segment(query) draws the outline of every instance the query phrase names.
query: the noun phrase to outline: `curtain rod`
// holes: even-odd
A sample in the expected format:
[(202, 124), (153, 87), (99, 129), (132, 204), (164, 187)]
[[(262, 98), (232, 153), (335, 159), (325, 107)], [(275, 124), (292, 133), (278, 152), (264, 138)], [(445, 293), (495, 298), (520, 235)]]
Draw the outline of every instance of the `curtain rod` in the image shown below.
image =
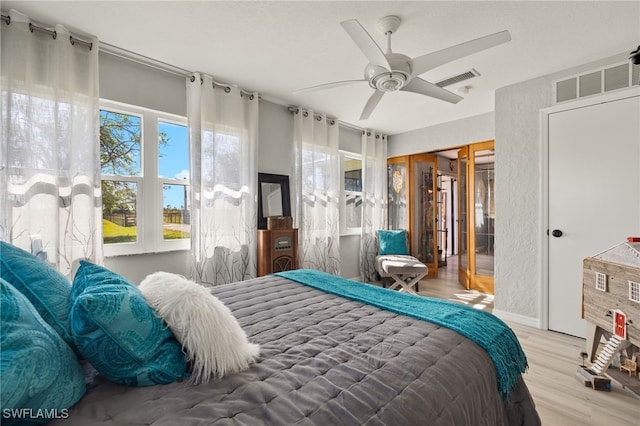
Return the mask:
[(157, 69), (165, 72), (183, 77), (187, 77), (193, 74), (192, 72), (166, 63), (116, 46), (100, 41), (99, 42), (99, 51), (108, 54), (140, 64), (148, 67)]
[[(29, 24), (29, 28), (31, 32), (38, 31), (50, 35), (53, 39), (57, 39), (57, 31), (48, 29), (30, 22)], [(70, 35), (69, 40), (72, 45), (78, 44), (86, 47), (92, 51), (93, 43), (82, 40)], [(11, 25), (11, 20), (10, 16), (6, 15), (0, 15), (0, 17), (7, 25)]]
[[(297, 107), (289, 106), (288, 109), (291, 113), (298, 114), (301, 110), (301, 109)], [(326, 116), (327, 120), (330, 125), (334, 125), (337, 121), (339, 125), (341, 123), (340, 122), (334, 118)], [(314, 113), (314, 117), (317, 121), (321, 121), (323, 115), (319, 113)], [(303, 114), (308, 114), (308, 111), (303, 111)]]
[[(108, 54), (130, 61), (152, 68), (175, 75), (183, 77), (190, 77), (190, 81), (194, 83), (195, 79), (194, 72), (148, 57), (104, 42), (99, 42), (99, 50), (104, 53)], [(229, 93), (233, 85), (225, 83), (221, 83), (214, 80), (213, 82), (213, 86), (224, 87), (226, 93)], [(248, 96), (251, 100), (254, 95), (255, 94), (243, 89), (240, 90), (242, 96)], [(260, 95), (258, 95), (258, 100), (262, 99)]]
[[(340, 126), (341, 126), (364, 133), (366, 129), (355, 125), (338, 120), (337, 121)], [(298, 113), (300, 109), (299, 107), (289, 106), (288, 109), (291, 113)], [(385, 139), (388, 135), (382, 133), (374, 130), (376, 133), (380, 133)], [(318, 114), (316, 114), (316, 117), (321, 116)]]
[[(212, 77), (212, 86), (215, 90), (216, 87), (224, 88), (224, 93), (230, 93), (232, 87), (236, 87), (229, 84), (216, 82)], [(242, 97), (247, 96), (250, 100), (254, 100), (254, 93), (239, 88), (240, 93)], [(194, 73), (190, 73), (190, 81), (193, 83), (196, 79)], [(204, 83), (204, 79), (200, 76), (200, 83), (202, 84)], [(257, 99), (261, 100), (260, 94)]]
[[(191, 77), (191, 81), (194, 81), (193, 72), (154, 59), (104, 42), (99, 42), (99, 51), (153, 68), (176, 75), (184, 77)], [(55, 40), (57, 36), (56, 30), (52, 30), (30, 23), (29, 27), (32, 33), (34, 30), (50, 34)], [(73, 45), (77, 43), (86, 46), (91, 50), (94, 45), (90, 42), (84, 41), (70, 35), (70, 43)], [(231, 85), (224, 83), (214, 82), (214, 86), (225, 87), (225, 92), (229, 94)], [(240, 89), (241, 95), (249, 97), (249, 99), (253, 99), (254, 93)], [(7, 15), (1, 14), (0, 17), (8, 26), (11, 22), (11, 17)], [(262, 100), (261, 95), (257, 99)]]

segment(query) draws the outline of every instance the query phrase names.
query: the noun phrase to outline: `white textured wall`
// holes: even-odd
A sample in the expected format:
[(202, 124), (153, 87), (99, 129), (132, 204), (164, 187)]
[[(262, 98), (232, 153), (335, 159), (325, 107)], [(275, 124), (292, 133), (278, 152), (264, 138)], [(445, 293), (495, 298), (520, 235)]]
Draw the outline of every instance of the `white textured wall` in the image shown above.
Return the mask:
[(259, 123), (258, 172), (287, 175), (291, 176), (293, 169), (293, 124), (292, 113), (284, 106), (261, 100), (259, 106)]
[(388, 140), (388, 158), (445, 149), (494, 139), (494, 111), (483, 114), (419, 129), (408, 132), (390, 136)]
[(186, 77), (159, 70), (103, 52), (99, 52), (99, 90), (101, 98), (139, 106), (184, 116), (187, 114), (186, 99)]
[(137, 285), (149, 274), (160, 271), (168, 272), (178, 274), (189, 277), (190, 273), (190, 266), (192, 262), (189, 251), (171, 251), (173, 252), (141, 254), (137, 255), (119, 256), (105, 258), (105, 267), (127, 278), (128, 280)]
[(349, 235), (340, 237), (340, 251), (341, 265), (340, 276), (351, 279), (359, 278), (360, 275), (359, 262), (360, 245), (361, 239), (360, 235)]
[(496, 191), (496, 252), (494, 313), (504, 318), (540, 327), (546, 322), (546, 318), (541, 318), (541, 295), (548, 278), (543, 276), (546, 259), (543, 259), (543, 244), (547, 245), (546, 229), (542, 228), (548, 213), (546, 209), (547, 191), (542, 185), (545, 178), (547, 160), (545, 156), (547, 151), (542, 145), (540, 110), (553, 105), (553, 81), (559, 79), (627, 60), (628, 52), (616, 55), (549, 75), (502, 88), (496, 91), (495, 107)]
[(496, 93), (496, 114), (495, 209), (496, 213), (495, 232), (495, 293), (494, 308), (497, 314), (506, 313), (527, 318), (524, 322), (536, 324), (539, 310), (539, 291), (542, 269), (540, 255), (540, 246), (544, 240), (540, 234), (541, 220), (541, 156), (539, 110), (552, 104), (552, 87), (549, 79), (542, 78), (500, 89)]

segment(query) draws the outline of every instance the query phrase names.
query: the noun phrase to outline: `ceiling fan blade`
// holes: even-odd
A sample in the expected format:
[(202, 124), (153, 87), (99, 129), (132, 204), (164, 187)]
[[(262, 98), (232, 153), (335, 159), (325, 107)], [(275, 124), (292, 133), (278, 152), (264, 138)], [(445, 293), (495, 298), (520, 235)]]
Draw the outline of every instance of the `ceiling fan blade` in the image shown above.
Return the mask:
[(365, 29), (357, 20), (353, 19), (341, 22), (341, 25), (350, 36), (370, 62), (371, 63), (387, 69), (391, 68), (387, 59), (384, 53)]
[(360, 116), (360, 120), (364, 120), (368, 119), (371, 114), (383, 96), (385, 92), (378, 90), (376, 90), (369, 99), (366, 104)]
[(510, 32), (505, 30), (500, 32), (469, 41), (437, 51), (417, 57), (412, 59), (412, 76), (416, 76), (444, 64), (470, 55), (495, 46), (505, 43), (511, 40)]
[(452, 103), (457, 103), (463, 99), (462, 97), (451, 92), (425, 80), (416, 77), (411, 79), (409, 83), (402, 87), (400, 90), (407, 91), (432, 97)]
[(300, 89), (293, 91), (293, 94), (296, 94), (310, 92), (320, 90), (328, 89), (341, 86), (346, 85), (362, 82), (367, 82), (367, 80), (362, 79), (358, 80), (347, 80), (328, 83), (318, 85)]

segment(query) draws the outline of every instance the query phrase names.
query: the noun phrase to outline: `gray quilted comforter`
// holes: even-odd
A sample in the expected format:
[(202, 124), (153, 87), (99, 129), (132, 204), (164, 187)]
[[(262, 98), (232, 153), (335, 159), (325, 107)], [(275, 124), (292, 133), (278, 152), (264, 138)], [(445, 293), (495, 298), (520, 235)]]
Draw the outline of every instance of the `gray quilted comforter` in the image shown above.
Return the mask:
[(499, 395), (494, 367), (487, 353), (472, 341), (448, 329), (325, 293), (280, 277), (270, 276), (214, 288), (212, 292), (230, 308), (252, 341), (261, 345), (261, 357), (249, 370), (199, 385), (191, 385), (185, 382), (144, 388), (131, 388), (114, 384), (96, 375), (90, 390), (78, 404), (70, 410), (68, 419), (50, 422), (57, 425), (321, 425), (447, 425), (539, 425), (540, 421), (528, 390), (522, 379), (506, 403)]

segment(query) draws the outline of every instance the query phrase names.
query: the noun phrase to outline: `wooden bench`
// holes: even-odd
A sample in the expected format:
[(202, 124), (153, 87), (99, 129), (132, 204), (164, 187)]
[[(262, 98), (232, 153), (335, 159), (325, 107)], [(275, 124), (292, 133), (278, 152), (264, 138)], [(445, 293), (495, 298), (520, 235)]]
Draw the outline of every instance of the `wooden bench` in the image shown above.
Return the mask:
[(624, 359), (621, 363), (619, 367), (620, 372), (621, 371), (627, 371), (629, 374), (629, 376), (635, 376), (637, 372), (638, 367), (637, 362), (638, 354), (640, 353), (635, 353), (633, 357), (630, 359)]
[(376, 257), (376, 269), (381, 277), (393, 277), (394, 283), (388, 288), (393, 289), (399, 288), (399, 291), (411, 294), (417, 294), (414, 288), (417, 284), (428, 272), (427, 266), (414, 257), (406, 255), (380, 255)]

